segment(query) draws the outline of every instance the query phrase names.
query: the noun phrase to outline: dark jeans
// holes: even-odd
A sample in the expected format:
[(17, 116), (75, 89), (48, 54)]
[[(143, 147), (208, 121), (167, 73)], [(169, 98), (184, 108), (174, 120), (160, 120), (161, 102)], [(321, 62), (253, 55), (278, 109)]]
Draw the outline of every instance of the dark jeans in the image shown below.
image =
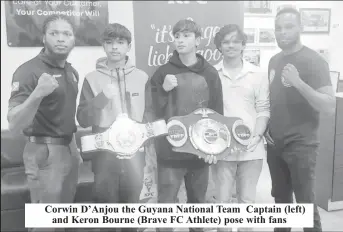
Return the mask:
[[(28, 142), (25, 147), (23, 154), (24, 165), (30, 191), (31, 203), (73, 203), (77, 187), (79, 166), (82, 159), (77, 149), (75, 139), (68, 145), (39, 144)], [(64, 228), (30, 228), (29, 231), (64, 231)]]
[[(158, 203), (176, 203), (178, 193), (183, 179), (184, 180), (187, 194), (187, 203), (205, 203), (205, 198), (208, 184), (209, 174), (209, 166), (206, 166), (198, 168), (180, 168), (168, 167), (158, 163), (157, 167), (158, 171)], [(172, 231), (172, 229), (168, 228), (157, 228), (157, 231)], [(203, 231), (203, 228), (190, 228), (190, 231), (194, 232), (197, 231)]]
[[(107, 152), (100, 152), (94, 154), (92, 161), (92, 168), (94, 175), (93, 200), (97, 203), (138, 203), (143, 183), (144, 155), (145, 154), (139, 153), (131, 159), (117, 159), (113, 153)], [(137, 228), (104, 228), (100, 231), (125, 231), (130, 232), (137, 231)]]
[[(293, 192), (294, 192), (297, 203), (314, 203), (314, 228), (304, 228), (304, 231), (322, 231), (320, 216), (315, 201), (315, 174), (316, 160), (318, 153), (318, 145), (305, 145), (300, 143), (285, 147), (268, 145), (267, 152), (267, 159), (272, 181), (272, 195), (275, 199), (275, 203), (293, 203)], [(274, 231), (291, 231), (291, 228), (275, 228)]]

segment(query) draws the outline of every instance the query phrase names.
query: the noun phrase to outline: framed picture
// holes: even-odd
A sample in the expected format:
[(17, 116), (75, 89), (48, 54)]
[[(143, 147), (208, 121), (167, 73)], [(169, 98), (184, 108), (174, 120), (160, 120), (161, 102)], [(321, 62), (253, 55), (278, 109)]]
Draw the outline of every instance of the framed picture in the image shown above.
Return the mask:
[(247, 61), (257, 66), (260, 66), (260, 49), (245, 49), (243, 53), (243, 58)]
[(303, 27), (303, 33), (329, 33), (330, 31), (330, 27), (331, 9), (315, 8), (301, 8), (299, 11), (301, 15), (301, 19)]
[(256, 29), (254, 28), (246, 28), (245, 27), (244, 32), (247, 36), (247, 40), (246, 44), (248, 45), (252, 45), (256, 44)]
[(280, 1), (277, 7), (276, 12), (277, 13), (281, 10), (285, 8), (292, 8), (297, 9), (296, 5), (296, 1)]
[(259, 30), (258, 43), (259, 45), (264, 46), (275, 46), (276, 42), (274, 31), (274, 29), (268, 28), (269, 29), (260, 28)]
[(273, 13), (272, 2), (270, 1), (244, 1), (244, 10), (245, 14), (252, 15), (271, 15), (272, 17)]

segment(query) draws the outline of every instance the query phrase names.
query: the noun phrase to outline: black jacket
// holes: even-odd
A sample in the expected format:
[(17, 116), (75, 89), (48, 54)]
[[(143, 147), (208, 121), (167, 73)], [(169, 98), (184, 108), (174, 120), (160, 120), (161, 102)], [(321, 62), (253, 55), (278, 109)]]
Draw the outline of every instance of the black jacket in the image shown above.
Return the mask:
[[(173, 116), (182, 116), (187, 115), (197, 109), (204, 107), (209, 108), (223, 115), (223, 109), (222, 88), (220, 79), (217, 70), (203, 58), (200, 54), (196, 54), (198, 61), (195, 65), (188, 67), (183, 64), (179, 58), (179, 55), (175, 50), (168, 63), (158, 68), (151, 78), (150, 82), (151, 86), (152, 108), (153, 113), (157, 119), (165, 119), (166, 121)], [(205, 165), (204, 161), (191, 154), (179, 153), (173, 152), (170, 145), (164, 136), (155, 140), (155, 144), (157, 155), (157, 161), (171, 166), (182, 167)], [(171, 74), (176, 76), (178, 81), (178, 86), (169, 92), (164, 91), (162, 85), (167, 74)]]

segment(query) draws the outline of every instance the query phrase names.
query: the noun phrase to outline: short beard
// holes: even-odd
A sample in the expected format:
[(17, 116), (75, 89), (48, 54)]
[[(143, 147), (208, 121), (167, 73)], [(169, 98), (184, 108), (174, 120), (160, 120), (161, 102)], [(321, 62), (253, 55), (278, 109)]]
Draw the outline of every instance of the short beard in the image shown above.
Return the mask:
[(66, 60), (69, 55), (69, 54), (71, 50), (71, 49), (66, 53), (63, 54), (55, 53), (52, 48), (48, 45), (46, 45), (45, 48), (48, 52), (48, 53), (53, 59), (60, 60)]

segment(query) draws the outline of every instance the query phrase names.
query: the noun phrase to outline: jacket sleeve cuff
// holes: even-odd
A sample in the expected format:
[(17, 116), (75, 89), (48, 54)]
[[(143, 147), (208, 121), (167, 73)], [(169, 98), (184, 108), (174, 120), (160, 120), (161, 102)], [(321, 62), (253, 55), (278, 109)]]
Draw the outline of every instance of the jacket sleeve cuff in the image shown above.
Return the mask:
[(257, 118), (261, 117), (265, 117), (270, 118), (270, 112), (268, 111), (261, 111), (263, 112), (258, 112), (257, 114)]

